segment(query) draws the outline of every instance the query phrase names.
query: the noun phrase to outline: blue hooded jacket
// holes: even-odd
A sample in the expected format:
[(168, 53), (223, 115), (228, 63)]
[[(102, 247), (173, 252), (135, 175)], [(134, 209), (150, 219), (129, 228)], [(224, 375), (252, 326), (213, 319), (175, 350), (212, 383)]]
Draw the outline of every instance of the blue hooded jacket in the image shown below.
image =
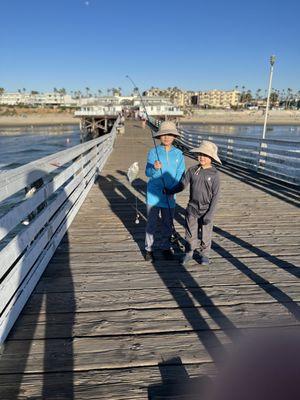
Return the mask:
[[(159, 159), (162, 164), (162, 169), (157, 171), (154, 167), (154, 162), (158, 159), (155, 148), (153, 148), (148, 152), (147, 163), (145, 173), (149, 178), (147, 186), (147, 204), (158, 207), (168, 208), (167, 195), (163, 194), (164, 182), (167, 189), (171, 189), (179, 183), (183, 173), (185, 172), (185, 163), (182, 151), (173, 146), (167, 152), (165, 146), (159, 145), (157, 148)], [(175, 208), (175, 196), (168, 196), (170, 208)]]

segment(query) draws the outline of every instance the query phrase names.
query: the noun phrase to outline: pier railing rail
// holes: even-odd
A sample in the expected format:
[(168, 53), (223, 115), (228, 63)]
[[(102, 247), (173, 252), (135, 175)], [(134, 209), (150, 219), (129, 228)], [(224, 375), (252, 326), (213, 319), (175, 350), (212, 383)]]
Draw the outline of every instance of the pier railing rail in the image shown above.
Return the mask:
[[(64, 235), (81, 206), (93, 184), (97, 173), (101, 171), (108, 157), (112, 151), (119, 121), (117, 119), (110, 133), (101, 137), (35, 161), (15, 169), (0, 174), (0, 206), (2, 210), (0, 218), (0, 344), (3, 342), (37, 283)], [(2, 213), (6, 206), (8, 212)]]
[[(206, 134), (194, 132), (179, 128), (182, 137), (176, 142), (187, 151), (194, 147), (198, 147), (202, 140), (208, 140), (214, 142), (218, 147), (219, 156), (221, 160), (280, 180), (289, 183), (296, 185), (300, 185), (300, 142), (283, 140), (265, 139), (227, 135)], [(153, 126), (158, 127), (160, 122), (150, 118), (150, 121)]]

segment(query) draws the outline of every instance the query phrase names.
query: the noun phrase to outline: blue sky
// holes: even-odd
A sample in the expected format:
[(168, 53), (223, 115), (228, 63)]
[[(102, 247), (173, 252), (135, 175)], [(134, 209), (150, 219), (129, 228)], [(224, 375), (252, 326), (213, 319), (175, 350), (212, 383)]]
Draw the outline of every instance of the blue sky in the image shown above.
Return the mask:
[(192, 0), (154, 0), (150, 1), (122, 0), (39, 0), (2, 0), (0, 7), (1, 20), (0, 35), (1, 52), (0, 73), (0, 86), (10, 91), (20, 88), (43, 91), (64, 87), (69, 90), (83, 90), (87, 86), (94, 90), (121, 87), (125, 93), (131, 92), (131, 85), (124, 76), (130, 74), (142, 90), (155, 85), (161, 87), (176, 86), (184, 89), (201, 90), (218, 88), (228, 90), (237, 85), (252, 89), (265, 89), (267, 85), (269, 56), (274, 53), (277, 58), (274, 75), (273, 86), (280, 89), (289, 87), (300, 90), (300, 50), (299, 29), (300, 1), (254, 0), (249, 1), (219, 0), (212, 1)]

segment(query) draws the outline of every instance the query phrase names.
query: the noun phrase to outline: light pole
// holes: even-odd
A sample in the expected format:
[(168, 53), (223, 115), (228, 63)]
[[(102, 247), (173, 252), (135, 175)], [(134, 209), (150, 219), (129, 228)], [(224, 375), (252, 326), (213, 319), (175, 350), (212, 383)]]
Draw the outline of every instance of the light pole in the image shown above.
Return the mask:
[(269, 84), (268, 91), (266, 108), (264, 124), (263, 131), (262, 139), (265, 139), (266, 130), (267, 122), (269, 107), (270, 97), (272, 85), (273, 70), (275, 61), (275, 57), (273, 54), (270, 58), (270, 71)]

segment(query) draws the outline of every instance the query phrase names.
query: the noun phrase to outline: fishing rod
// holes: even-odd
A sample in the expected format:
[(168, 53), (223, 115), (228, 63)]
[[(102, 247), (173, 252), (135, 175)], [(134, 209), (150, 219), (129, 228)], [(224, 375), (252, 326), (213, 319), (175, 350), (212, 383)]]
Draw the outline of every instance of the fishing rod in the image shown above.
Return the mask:
[[(146, 118), (149, 124), (149, 126), (151, 133), (152, 140), (154, 144), (155, 152), (156, 152), (157, 160), (160, 164), (161, 163), (159, 157), (157, 145), (154, 137), (153, 130), (150, 124), (151, 124), (148, 112), (144, 101), (141, 95), (140, 91), (138, 87), (133, 80), (129, 75), (126, 75), (126, 78), (129, 79), (133, 86), (135, 90), (137, 90), (141, 103), (143, 107)], [(172, 232), (170, 240), (172, 244), (173, 243), (177, 244), (181, 250), (182, 246), (179, 240), (180, 238), (179, 234), (176, 231), (173, 220), (169, 199), (167, 194), (165, 194), (167, 202), (167, 206), (169, 213), (170, 218), (172, 225)], [(165, 191), (166, 187), (165, 181), (163, 175), (162, 168), (158, 168), (160, 169), (161, 177), (163, 184), (163, 188)]]

